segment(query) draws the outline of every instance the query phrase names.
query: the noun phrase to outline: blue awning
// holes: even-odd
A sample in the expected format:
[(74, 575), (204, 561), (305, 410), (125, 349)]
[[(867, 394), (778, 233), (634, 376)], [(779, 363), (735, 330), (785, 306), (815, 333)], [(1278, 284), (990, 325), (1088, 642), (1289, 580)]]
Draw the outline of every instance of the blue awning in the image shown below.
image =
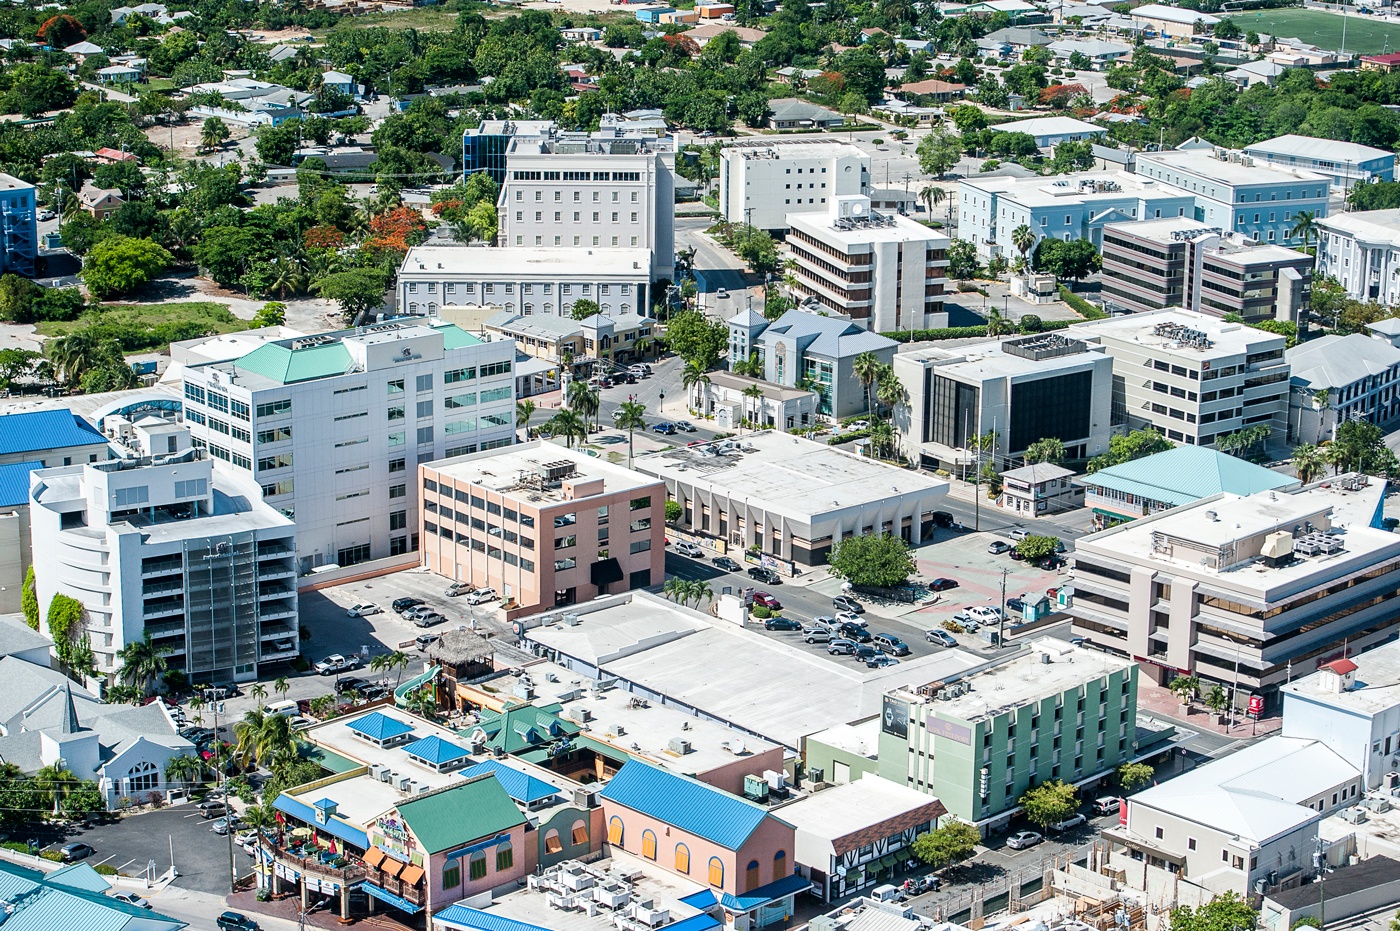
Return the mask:
[(508, 834), (500, 834), (492, 838), (451, 852), (446, 855), (449, 861), (505, 843), (510, 843), (510, 838)]
[(681, 898), (680, 902), (691, 907), (704, 910), (713, 907), (718, 904), (718, 900), (715, 894), (710, 890), (706, 889)]
[(357, 846), (360, 850), (368, 850), (369, 841), (365, 831), (354, 827), (333, 817), (327, 820), (324, 824), (318, 823), (313, 808), (282, 793), (274, 802), (275, 809), (301, 821), (308, 826)]
[(706, 889), (680, 899), (683, 904), (703, 910), (720, 903), (728, 910), (736, 912), (748, 912), (776, 901), (809, 890), (813, 883), (797, 874), (791, 874), (739, 896)]
[(400, 909), (410, 914), (415, 914), (422, 910), (422, 906), (414, 905), (403, 898), (386, 891), (366, 881), (359, 887), (366, 893), (385, 903)]
[(720, 922), (708, 914), (702, 913), (666, 926), (666, 931), (708, 931), (719, 926)]

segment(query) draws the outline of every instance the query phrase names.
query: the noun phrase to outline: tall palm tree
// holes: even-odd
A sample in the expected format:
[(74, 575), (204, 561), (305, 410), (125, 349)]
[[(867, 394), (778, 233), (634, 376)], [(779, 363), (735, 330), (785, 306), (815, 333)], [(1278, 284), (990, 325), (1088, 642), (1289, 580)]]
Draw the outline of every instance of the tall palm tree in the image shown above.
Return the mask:
[(679, 603), (683, 603), (683, 598), (688, 592), (688, 581), (674, 576), (665, 580), (663, 587), (663, 595)]
[(764, 393), (760, 386), (755, 384), (745, 388), (742, 393), (746, 399), (754, 399), (753, 415), (750, 419), (746, 410), (745, 417), (750, 420), (753, 430), (759, 430), (762, 426), (762, 400)]
[(989, 308), (986, 327), (986, 335), (990, 337), (997, 337), (1015, 332), (1016, 326), (1012, 321), (1004, 316), (996, 308)]
[(647, 407), (639, 402), (628, 401), (621, 404), (614, 413), (614, 421), (616, 428), (628, 430), (628, 467), (632, 467), (633, 455), (633, 437), (635, 429), (644, 429), (646, 425), (644, 415)]
[(704, 414), (709, 413), (707, 401), (708, 387), (710, 383), (710, 379), (704, 368), (694, 362), (687, 361), (682, 372), (682, 385), (693, 398), (698, 395), (700, 402), (694, 406)]
[(1035, 244), (1035, 235), (1027, 224), (1021, 224), (1012, 231), (1011, 236), (1012, 244), (1020, 253), (1023, 264), (1027, 262), (1029, 253)]
[(931, 184), (922, 188), (919, 192), (918, 196), (925, 206), (931, 218), (934, 207), (943, 202), (947, 197), (947, 191), (943, 188)]
[(517, 402), (516, 409), (516, 427), (525, 429), (524, 441), (528, 441), (530, 435), (529, 422), (538, 408), (533, 400), (524, 399)]
[(265, 715), (258, 709), (246, 713), (243, 720), (234, 725), (235, 745), (234, 755), (244, 764), (256, 764), (271, 767), (274, 760), (283, 759), (295, 751), (295, 739), (288, 716), (280, 714)]
[(861, 383), (866, 396), (866, 410), (870, 411), (872, 407), (871, 387), (879, 375), (881, 361), (873, 352), (864, 352), (857, 356), (853, 363), (852, 371)]
[(570, 383), (567, 393), (566, 402), (569, 408), (579, 415), (586, 425), (599, 411), (600, 407), (600, 396), (599, 391), (590, 387), (586, 381), (575, 380)]
[(1288, 237), (1301, 237), (1303, 241), (1303, 248), (1307, 248), (1309, 241), (1317, 232), (1315, 211), (1304, 211), (1298, 212), (1295, 216), (1294, 222), (1288, 233)]
[(268, 696), (268, 690), (266, 686), (259, 682), (249, 689), (249, 696), (256, 702), (260, 703)]
[(1332, 468), (1334, 475), (1338, 474), (1348, 463), (1350, 456), (1349, 451), (1340, 444), (1332, 443), (1322, 450), (1322, 456), (1325, 463)]
[(546, 424), (555, 437), (562, 436), (566, 441), (566, 446), (571, 449), (575, 440), (581, 441), (586, 440), (588, 433), (586, 424), (579, 414), (568, 408), (563, 408), (554, 414)]
[(702, 604), (713, 600), (714, 596), (713, 588), (706, 582), (699, 580), (692, 582), (691, 593), (696, 602), (697, 608)]
[(208, 766), (201, 756), (197, 754), (183, 754), (172, 758), (167, 762), (164, 772), (165, 778), (168, 782), (190, 787), (204, 779), (208, 772)]
[(78, 330), (66, 336), (47, 342), (44, 348), (56, 376), (67, 385), (76, 385), (85, 373), (96, 366), (101, 347), (98, 339), (86, 330)]
[(893, 445), (894, 433), (892, 425), (886, 420), (879, 420), (872, 424), (870, 432), (871, 445), (876, 457), (879, 458), (881, 453), (887, 451)]
[(282, 676), (274, 681), (273, 690), (278, 694), (280, 699), (285, 699), (286, 694), (290, 691), (290, 682), (286, 676)]
[(878, 382), (876, 396), (879, 403), (889, 409), (891, 413), (907, 399), (907, 391), (902, 383), (895, 377), (882, 377)]
[(59, 815), (62, 803), (80, 781), (76, 774), (67, 768), (66, 761), (60, 758), (53, 763), (38, 770), (32, 779), (35, 787), (45, 798), (45, 802), (52, 802), (52, 814)]
[(119, 674), (121, 681), (131, 687), (140, 689), (143, 695), (150, 693), (154, 682), (167, 668), (166, 657), (172, 652), (171, 648), (153, 645), (150, 630), (146, 630), (141, 640), (130, 642), (117, 653), (122, 663), (122, 668)]

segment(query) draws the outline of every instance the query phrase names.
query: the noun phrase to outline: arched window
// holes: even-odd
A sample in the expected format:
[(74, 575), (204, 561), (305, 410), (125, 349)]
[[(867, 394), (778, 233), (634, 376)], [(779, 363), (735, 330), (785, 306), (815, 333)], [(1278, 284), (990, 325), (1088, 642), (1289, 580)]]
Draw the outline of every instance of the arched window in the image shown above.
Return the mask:
[(523, 309), (523, 313), (526, 315), (532, 315), (534, 310), (534, 305), (531, 303), (525, 303)]
[(648, 859), (656, 860), (657, 855), (657, 839), (655, 833), (649, 829), (645, 829), (642, 834), (642, 856)]
[(781, 849), (775, 852), (773, 859), (773, 880), (776, 881), (786, 876), (788, 872), (786, 866), (786, 852)]
[(610, 817), (608, 832), (608, 840), (609, 844), (621, 846), (623, 844), (624, 832), (624, 826), (622, 820), (617, 816)]
[(551, 302), (546, 302), (543, 306), (543, 313), (548, 315), (553, 313), (553, 306)]
[(576, 846), (587, 845), (589, 842), (589, 833), (587, 823), (581, 819), (574, 822), (571, 829), (571, 838), (572, 844)]
[(713, 886), (720, 887), (724, 886), (724, 866), (721, 860), (717, 857), (712, 857), (709, 861), (709, 884)]
[(438, 309), (438, 305), (434, 302), (430, 302), (427, 306), (428, 316), (436, 316)]
[(758, 860), (751, 860), (746, 869), (746, 891), (750, 891), (761, 886), (760, 875), (760, 866)]
[(510, 313), (513, 313), (515, 309), (515, 306), (513, 302), (506, 302), (504, 306), (504, 310)]
[(128, 787), (127, 791), (131, 793), (151, 791), (156, 790), (160, 783), (160, 774), (156, 767), (148, 761), (140, 761), (127, 772)]
[(562, 852), (562, 842), (559, 833), (556, 829), (550, 829), (546, 834), (544, 840), (545, 852), (548, 854), (556, 854)]
[(496, 872), (503, 872), (512, 868), (513, 864), (513, 848), (508, 841), (501, 844), (496, 847)]
[(688, 848), (685, 844), (677, 844), (675, 850), (675, 868), (677, 872), (688, 874), (690, 867), (690, 854)]
[(487, 870), (486, 863), (486, 857), (484, 851), (478, 851), (470, 855), (469, 868), (469, 881), (476, 881), (485, 878)]

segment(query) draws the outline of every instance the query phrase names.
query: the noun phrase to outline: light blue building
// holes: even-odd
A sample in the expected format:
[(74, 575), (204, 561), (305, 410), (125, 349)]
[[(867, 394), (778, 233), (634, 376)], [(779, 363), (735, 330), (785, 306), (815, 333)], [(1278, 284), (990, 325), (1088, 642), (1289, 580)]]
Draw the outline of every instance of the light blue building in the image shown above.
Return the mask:
[(8, 931), (52, 931), (59, 928), (80, 928), (86, 931), (177, 931), (189, 925), (185, 922), (137, 905), (125, 903), (105, 894), (112, 886), (87, 863), (72, 864), (47, 874), (8, 862), (0, 861), (0, 893), (6, 905), (4, 925)]
[(1327, 217), (1330, 177), (1309, 170), (1269, 166), (1237, 151), (1204, 147), (1140, 154), (1135, 161), (1138, 175), (1191, 193), (1195, 200), (1195, 219), (1228, 231), (1234, 231), (1264, 243), (1301, 246), (1301, 238), (1290, 235), (1300, 212), (1308, 211), (1318, 218)]
[(3, 257), (0, 261), (0, 271), (13, 273), (28, 277), (34, 277), (37, 251), (37, 239), (34, 186), (8, 174), (0, 173), (0, 242), (3, 246)]
[(1289, 134), (1245, 147), (1242, 153), (1254, 159), (1256, 163), (1281, 168), (1297, 168), (1327, 176), (1335, 190), (1349, 190), (1355, 184), (1395, 180), (1396, 153), (1354, 143)]

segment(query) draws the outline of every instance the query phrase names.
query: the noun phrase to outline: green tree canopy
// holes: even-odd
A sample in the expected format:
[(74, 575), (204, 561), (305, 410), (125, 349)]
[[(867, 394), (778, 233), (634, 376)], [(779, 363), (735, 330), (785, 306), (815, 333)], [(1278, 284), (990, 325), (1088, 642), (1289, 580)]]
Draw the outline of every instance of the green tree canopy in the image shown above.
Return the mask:
[(571, 310), (571, 319), (578, 321), (583, 321), (602, 312), (597, 302), (584, 298), (574, 301)]
[(319, 295), (338, 304), (348, 323), (358, 323), (368, 312), (381, 305), (388, 285), (388, 276), (384, 271), (374, 268), (354, 268), (330, 274), (317, 281), (313, 286)]
[(728, 329), (722, 321), (710, 320), (698, 311), (686, 311), (669, 316), (666, 326), (665, 338), (671, 350), (688, 363), (693, 363), (703, 370), (712, 369), (728, 345)]
[(926, 865), (937, 868), (965, 859), (973, 854), (981, 840), (978, 830), (971, 825), (961, 821), (952, 821), (917, 836), (912, 846), (912, 853)]
[(1258, 913), (1237, 893), (1230, 892), (1217, 896), (1199, 908), (1180, 906), (1170, 912), (1169, 931), (1253, 931), (1257, 927)]
[(1127, 763), (1119, 766), (1116, 772), (1117, 778), (1120, 786), (1126, 793), (1146, 785), (1151, 781), (1155, 770), (1151, 765), (1143, 763)]
[[(1026, 448), (1025, 459), (1027, 463), (1039, 463), (1043, 462), (1057, 464), (1063, 463), (1066, 457), (1066, 450), (1062, 440), (1052, 437), (1046, 437), (1035, 441)], [(1025, 321), (1023, 316), (1022, 323), (1022, 330), (1026, 329), (1024, 325)]]
[(828, 557), (832, 574), (844, 579), (853, 585), (863, 587), (894, 588), (905, 584), (915, 571), (915, 561), (903, 539), (889, 534), (875, 535), (852, 536), (835, 546)]
[(94, 245), (87, 256), (80, 274), (89, 291), (99, 298), (104, 298), (127, 295), (139, 290), (166, 269), (173, 259), (170, 253), (159, 245), (149, 240), (117, 235), (107, 238)]
[[(1018, 800), (1028, 819), (1042, 828), (1065, 820), (1074, 813), (1078, 805), (1075, 787), (1061, 780), (1053, 780), (1028, 789)], [(1173, 931), (1186, 931), (1186, 929), (1173, 929)]]
[(1136, 430), (1122, 436), (1115, 436), (1110, 439), (1110, 448), (1108, 452), (1093, 458), (1088, 463), (1087, 472), (1091, 474), (1101, 469), (1131, 461), (1174, 448), (1174, 444), (1150, 427), (1140, 430)]
[(945, 130), (935, 129), (922, 139), (916, 149), (921, 171), (941, 178), (961, 160), (963, 152), (963, 143), (959, 137)]
[(1047, 558), (1055, 554), (1061, 542), (1058, 537), (1033, 534), (1024, 538), (1017, 543), (1017, 553), (1027, 560), (1035, 560)]

